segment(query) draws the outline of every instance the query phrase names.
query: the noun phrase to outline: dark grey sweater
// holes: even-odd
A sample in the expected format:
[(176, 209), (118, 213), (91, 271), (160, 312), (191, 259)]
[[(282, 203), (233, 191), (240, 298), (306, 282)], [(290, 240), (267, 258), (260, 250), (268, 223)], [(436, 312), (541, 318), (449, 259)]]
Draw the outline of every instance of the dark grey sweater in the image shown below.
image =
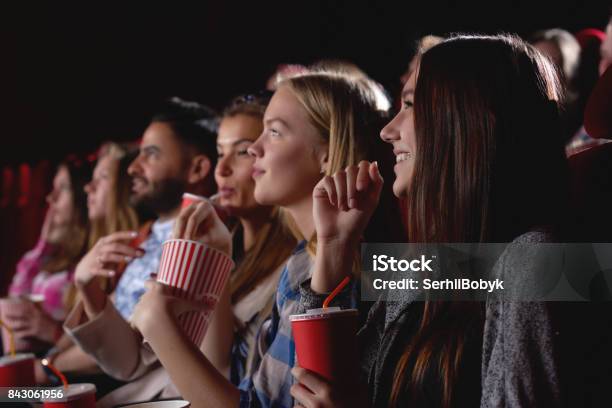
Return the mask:
[[(484, 408), (513, 407), (556, 407), (561, 405), (560, 386), (556, 361), (555, 331), (549, 305), (543, 302), (511, 302), (510, 301), (489, 301), (483, 306), (485, 314), (484, 332), (480, 329), (467, 334), (466, 348), (463, 359), (465, 363), (460, 371), (458, 399), (454, 405), (462, 407), (479, 406)], [(396, 302), (377, 302), (371, 309), (365, 324), (358, 333), (358, 340), (361, 346), (362, 380), (368, 383), (371, 405), (375, 407), (383, 407), (388, 405), (394, 367), (410, 336), (417, 330), (423, 302), (415, 302), (413, 291), (405, 291), (406, 298)], [(533, 272), (538, 248), (534, 245), (532, 254), (523, 247), (519, 253), (513, 253), (512, 245), (502, 254), (494, 268), (494, 275), (502, 277), (507, 274), (529, 277)], [(422, 407), (438, 407), (442, 390), (440, 381), (433, 372), (425, 381), (426, 389), (424, 393), (427, 397), (418, 403)], [(309, 282), (305, 282), (301, 287), (301, 301), (303, 310), (320, 307), (325, 296), (317, 295), (310, 290)], [(512, 244), (525, 244), (550, 242), (550, 235), (538, 232), (531, 232), (518, 237)], [(338, 300), (341, 305), (348, 306), (347, 292)], [(410, 401), (409, 395), (402, 395), (400, 401)]]

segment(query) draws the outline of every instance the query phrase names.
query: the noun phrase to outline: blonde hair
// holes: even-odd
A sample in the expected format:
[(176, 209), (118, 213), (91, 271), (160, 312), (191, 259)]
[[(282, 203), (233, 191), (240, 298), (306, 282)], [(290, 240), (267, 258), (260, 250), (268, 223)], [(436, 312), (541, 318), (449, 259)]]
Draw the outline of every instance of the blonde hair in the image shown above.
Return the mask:
[(114, 163), (111, 170), (112, 186), (108, 203), (108, 211), (106, 216), (100, 219), (91, 221), (91, 232), (89, 238), (89, 248), (93, 247), (98, 240), (105, 236), (118, 231), (133, 230), (137, 228), (139, 224), (137, 213), (129, 204), (129, 199), (131, 184), (130, 179), (127, 173), (128, 159), (128, 148), (112, 142), (109, 142), (102, 145), (99, 151), (99, 160), (108, 156), (112, 158)]
[[(359, 161), (368, 159), (368, 153), (373, 150), (372, 145), (377, 142), (379, 132), (382, 126), (383, 112), (377, 109), (376, 98), (371, 88), (364, 85), (362, 81), (357, 80), (339, 72), (312, 72), (285, 79), (279, 83), (279, 87), (284, 86), (291, 91), (305, 110), (311, 123), (316, 129), (328, 148), (328, 161), (325, 173), (330, 176), (350, 165), (357, 165)], [(303, 237), (288, 213), (283, 210), (283, 218), (297, 240), (308, 239), (308, 251), (313, 255), (316, 247), (316, 235), (312, 237)]]

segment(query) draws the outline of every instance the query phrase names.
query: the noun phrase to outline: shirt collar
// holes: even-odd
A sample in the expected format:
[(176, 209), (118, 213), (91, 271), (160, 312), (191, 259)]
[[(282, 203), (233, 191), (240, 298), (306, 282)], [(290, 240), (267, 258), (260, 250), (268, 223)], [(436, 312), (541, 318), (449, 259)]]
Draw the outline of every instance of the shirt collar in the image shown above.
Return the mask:
[(157, 240), (166, 240), (169, 236), (171, 232), (174, 225), (175, 220), (174, 218), (169, 220), (163, 221), (158, 220), (154, 222), (151, 228), (152, 234)]

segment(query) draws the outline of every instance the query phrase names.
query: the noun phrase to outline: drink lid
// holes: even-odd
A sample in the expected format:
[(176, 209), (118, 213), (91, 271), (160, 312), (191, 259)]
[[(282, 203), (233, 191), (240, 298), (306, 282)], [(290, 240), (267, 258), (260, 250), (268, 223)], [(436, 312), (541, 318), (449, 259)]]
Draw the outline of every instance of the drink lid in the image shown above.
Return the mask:
[(310, 309), (304, 314), (290, 315), (290, 321), (299, 321), (316, 319), (337, 317), (341, 316), (352, 315), (358, 315), (358, 309), (345, 309), (343, 310), (339, 307), (329, 307), (325, 308)]
[(7, 366), (26, 360), (31, 359), (35, 359), (35, 355), (31, 353), (21, 353), (19, 354), (14, 355), (16, 356), (7, 355), (0, 357), (0, 367), (4, 367)]

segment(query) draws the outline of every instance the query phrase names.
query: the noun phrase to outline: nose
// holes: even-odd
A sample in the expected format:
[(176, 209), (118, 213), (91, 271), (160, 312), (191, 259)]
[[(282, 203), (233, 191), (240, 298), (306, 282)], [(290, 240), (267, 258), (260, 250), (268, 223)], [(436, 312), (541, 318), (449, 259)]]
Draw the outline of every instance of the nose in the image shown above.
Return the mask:
[(84, 190), (86, 194), (91, 194), (93, 190), (93, 180), (92, 180), (84, 186)]
[(219, 158), (215, 171), (215, 174), (219, 177), (227, 177), (231, 175), (232, 173), (232, 168), (231, 168), (229, 155)]
[(380, 132), (380, 136), (383, 141), (388, 143), (392, 143), (400, 139), (399, 124), (399, 120), (398, 118), (401, 113), (400, 111)]
[(55, 190), (52, 190), (46, 197), (46, 201), (50, 206), (55, 200)]
[(127, 169), (128, 175), (133, 176), (137, 174), (141, 174), (142, 173), (142, 169), (140, 163), (141, 155), (139, 154), (130, 164)]
[(259, 136), (255, 142), (251, 144), (247, 150), (247, 153), (252, 157), (259, 158), (257, 157), (262, 157), (263, 153), (262, 146), (262, 139), (264, 138), (263, 134)]

